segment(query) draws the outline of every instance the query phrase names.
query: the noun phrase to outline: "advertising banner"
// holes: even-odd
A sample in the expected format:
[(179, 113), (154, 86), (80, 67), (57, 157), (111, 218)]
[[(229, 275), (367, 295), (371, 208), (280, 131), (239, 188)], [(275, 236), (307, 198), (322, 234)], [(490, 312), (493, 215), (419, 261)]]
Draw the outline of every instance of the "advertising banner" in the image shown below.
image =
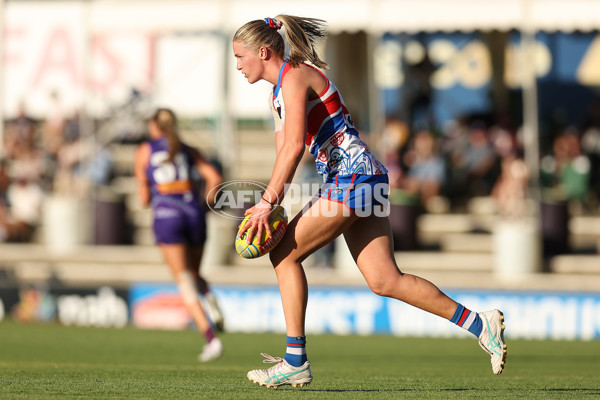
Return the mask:
[(61, 323), (68, 326), (113, 327), (121, 328), (127, 325), (129, 321), (127, 290), (117, 289), (107, 286), (96, 288), (55, 288), (42, 285), (30, 285), (21, 287), (13, 286), (0, 288), (0, 321), (4, 318), (11, 317), (20, 322), (49, 322), (57, 320)]
[[(310, 287), (306, 324), (308, 334), (369, 335), (375, 334), (403, 336), (456, 337), (469, 337), (470, 334), (442, 318), (432, 315), (399, 301), (378, 296), (365, 288), (337, 287)], [(506, 336), (511, 338), (569, 340), (600, 340), (600, 293), (537, 292), (523, 291), (446, 290), (448, 295), (468, 308), (479, 311), (497, 308), (503, 311), (506, 319)], [(276, 286), (214, 286), (213, 290), (225, 316), (226, 330), (230, 332), (285, 332), (285, 324), (279, 291)], [(142, 327), (172, 329), (188, 327), (190, 322), (182, 302), (178, 298), (175, 285), (140, 285), (133, 286), (130, 294), (133, 325)]]

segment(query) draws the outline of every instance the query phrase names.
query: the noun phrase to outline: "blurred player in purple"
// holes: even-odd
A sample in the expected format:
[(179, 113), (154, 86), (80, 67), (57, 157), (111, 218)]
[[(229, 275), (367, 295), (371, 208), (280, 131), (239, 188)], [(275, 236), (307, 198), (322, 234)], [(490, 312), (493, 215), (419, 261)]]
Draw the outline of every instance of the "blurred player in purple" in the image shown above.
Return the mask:
[(203, 333), (206, 339), (206, 344), (198, 357), (199, 361), (209, 361), (219, 358), (223, 352), (223, 346), (214, 329), (223, 329), (223, 317), (207, 282), (200, 275), (199, 270), (206, 234), (205, 210), (197, 187), (194, 183), (194, 175), (198, 173), (205, 182), (205, 192), (210, 196), (203, 196), (208, 204), (214, 202), (215, 187), (222, 182), (222, 177), (216, 168), (202, 156), (200, 152), (182, 142), (179, 137), (176, 117), (172, 109), (158, 108), (148, 123), (150, 140), (141, 144), (136, 151), (134, 169), (139, 199), (143, 206), (151, 205), (153, 212), (153, 228), (156, 240), (165, 260), (169, 267), (185, 304), (199, 331)]

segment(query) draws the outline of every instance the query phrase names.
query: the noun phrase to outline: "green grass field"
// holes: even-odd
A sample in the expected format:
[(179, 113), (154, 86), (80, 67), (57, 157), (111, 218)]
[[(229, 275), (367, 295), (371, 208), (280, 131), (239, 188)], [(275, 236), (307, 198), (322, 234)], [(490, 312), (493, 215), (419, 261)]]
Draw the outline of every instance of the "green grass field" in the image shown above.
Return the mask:
[(487, 355), (478, 346), (475, 340), (457, 339), (436, 339), (316, 335), (309, 336), (308, 347), (314, 379), (310, 386), (296, 389), (286, 386), (275, 390), (257, 386), (246, 379), (246, 370), (270, 366), (261, 362), (260, 352), (281, 356), (284, 345), (282, 335), (229, 333), (221, 336), (227, 349), (224, 357), (209, 364), (199, 364), (195, 359), (204, 341), (195, 331), (152, 331), (132, 329), (71, 328), (53, 324), (21, 324), (5, 321), (0, 323), (0, 398), (13, 399), (344, 399), (352, 398), (403, 399), (531, 399), (600, 398), (600, 341), (592, 342), (509, 341), (507, 367), (501, 376), (492, 375)]

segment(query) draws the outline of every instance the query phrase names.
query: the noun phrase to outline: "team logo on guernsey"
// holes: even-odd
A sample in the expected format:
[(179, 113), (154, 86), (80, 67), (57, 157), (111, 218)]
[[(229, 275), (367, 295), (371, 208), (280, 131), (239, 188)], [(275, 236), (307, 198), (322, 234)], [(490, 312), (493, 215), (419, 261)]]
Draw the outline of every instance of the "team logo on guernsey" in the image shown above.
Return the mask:
[(343, 142), (344, 138), (344, 133), (342, 132), (338, 132), (330, 139), (330, 143), (334, 146), (338, 146)]
[(329, 166), (333, 167), (334, 166), (344, 160), (344, 156), (340, 154), (334, 154), (336, 155), (332, 155), (329, 160)]
[(327, 162), (328, 156), (328, 151), (325, 147), (325, 149), (320, 149), (318, 153), (317, 159), (322, 162)]

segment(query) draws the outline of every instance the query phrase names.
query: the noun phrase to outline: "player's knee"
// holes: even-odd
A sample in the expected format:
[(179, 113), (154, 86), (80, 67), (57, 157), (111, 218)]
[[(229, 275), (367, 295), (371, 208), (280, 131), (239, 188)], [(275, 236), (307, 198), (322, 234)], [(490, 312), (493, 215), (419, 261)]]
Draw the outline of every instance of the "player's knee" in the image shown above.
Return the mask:
[(277, 250), (277, 246), (270, 252), (269, 253), (269, 257), (270, 261), (275, 268), (279, 263), (280, 263), (282, 259)]
[(389, 297), (389, 293), (388, 284), (383, 280), (374, 280), (376, 281), (372, 281), (368, 282), (369, 287), (373, 293), (374, 293), (379, 296), (385, 297)]
[(399, 286), (399, 279), (403, 276), (400, 274), (396, 276), (381, 276), (371, 279), (367, 282), (369, 287), (372, 291), (379, 296), (386, 297), (396, 297), (398, 292)]
[(296, 255), (291, 252), (288, 247), (284, 246), (280, 244), (273, 249), (269, 254), (269, 258), (273, 266), (276, 267), (280, 264), (285, 261), (301, 262), (302, 260), (298, 259)]

